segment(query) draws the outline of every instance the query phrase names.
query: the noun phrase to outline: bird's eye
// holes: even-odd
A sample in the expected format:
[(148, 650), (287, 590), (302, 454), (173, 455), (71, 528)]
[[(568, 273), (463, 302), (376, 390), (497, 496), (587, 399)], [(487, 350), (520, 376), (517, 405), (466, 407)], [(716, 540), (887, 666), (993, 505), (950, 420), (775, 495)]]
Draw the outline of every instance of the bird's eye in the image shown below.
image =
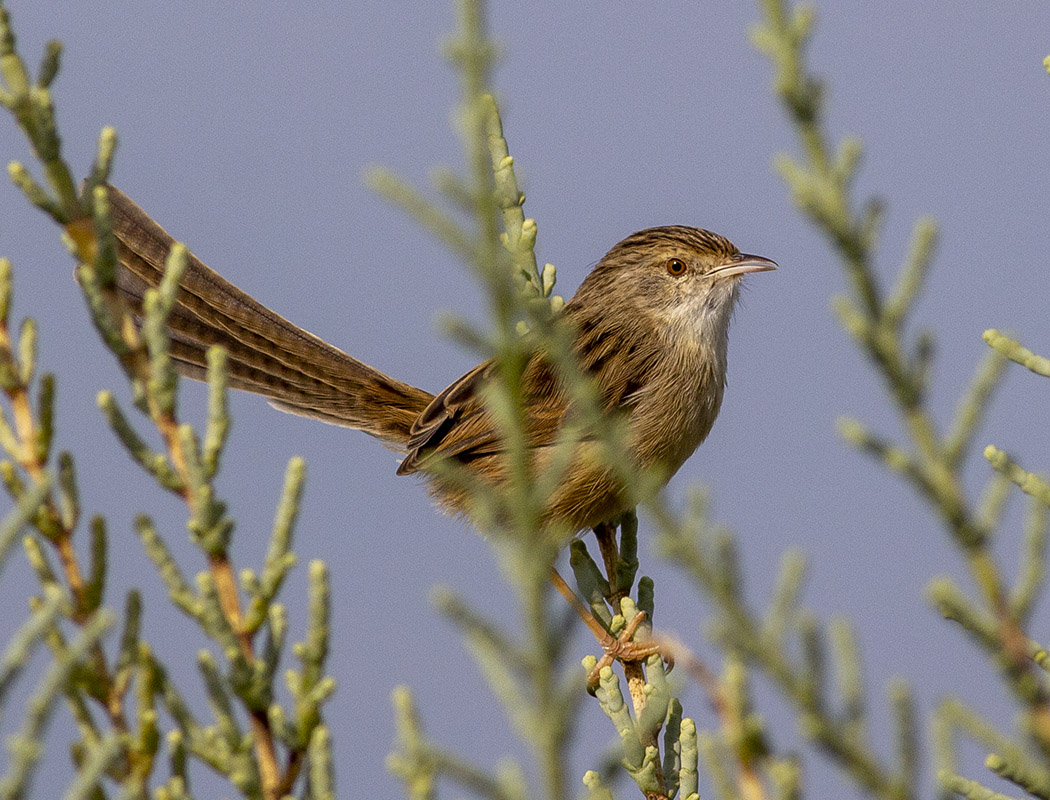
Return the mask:
[(684, 275), (687, 270), (687, 265), (683, 260), (676, 258), (671, 258), (666, 263), (666, 268), (669, 274), (676, 277)]

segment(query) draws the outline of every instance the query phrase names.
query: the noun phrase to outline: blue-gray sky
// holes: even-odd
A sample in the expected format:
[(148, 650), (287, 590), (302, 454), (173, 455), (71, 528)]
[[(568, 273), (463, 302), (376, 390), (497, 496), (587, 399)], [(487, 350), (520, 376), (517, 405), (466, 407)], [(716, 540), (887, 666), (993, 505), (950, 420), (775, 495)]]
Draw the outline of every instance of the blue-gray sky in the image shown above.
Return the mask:
[[(772, 69), (747, 41), (757, 7), (737, 1), (497, 4), (490, 21), (506, 52), (497, 76), (507, 137), (539, 231), (538, 256), (559, 266), (559, 291), (567, 297), (607, 247), (640, 227), (674, 222), (708, 227), (781, 264), (779, 272), (752, 276), (733, 325), (728, 393), (714, 432), (668, 489), (679, 500), (693, 483), (710, 486), (714, 516), (737, 531), (753, 597), (761, 603), (784, 550), (799, 546), (813, 557), (807, 600), (824, 618), (839, 612), (857, 620), (879, 733), (888, 730), (880, 689), (897, 674), (914, 682), (923, 711), (952, 691), (999, 720), (1012, 714), (988, 664), (923, 599), (930, 576), (965, 572), (935, 518), (906, 485), (843, 444), (834, 433), (835, 418), (848, 413), (893, 437), (899, 426), (869, 365), (860, 359), (828, 307), (845, 283), (830, 250), (793, 208), (770, 160), (794, 142), (770, 89)], [(22, 50), (34, 64), (49, 37), (65, 42), (64, 70), (54, 91), (67, 154), (83, 175), (102, 125), (115, 125), (121, 137), (113, 180), (214, 269), (286, 316), (345, 350), (403, 380), (435, 392), (473, 364), (473, 357), (434, 333), (441, 311), (483, 319), (483, 305), (465, 270), (436, 243), (363, 187), (363, 170), (381, 163), (422, 184), (433, 164), (461, 164), (460, 145), (449, 125), (457, 84), (437, 45), (454, 28), (451, 3), (411, 0), (397, 4), (90, 4), (11, 0)], [(942, 222), (942, 244), (916, 319), (938, 334), (933, 403), (944, 421), (985, 349), (979, 335), (987, 327), (1011, 328), (1039, 352), (1050, 352), (1047, 132), (1050, 128), (1050, 80), (1040, 63), (1050, 49), (1050, 11), (1044, 3), (968, 4), (891, 0), (880, 4), (823, 3), (812, 51), (815, 68), (828, 76), (832, 135), (859, 134), (868, 146), (858, 190), (883, 194), (890, 203), (879, 267), (888, 280), (905, 252), (913, 218), (929, 212)], [(239, 521), (234, 553), (239, 567), (260, 563), (287, 457), (305, 455), (310, 475), (296, 548), (302, 559), (325, 558), (332, 569), (335, 642), (330, 667), (341, 689), (329, 707), (342, 797), (399, 795), (382, 762), (393, 736), (388, 694), (402, 681), (415, 688), (426, 726), (443, 744), (485, 763), (510, 754), (529, 763), (455, 633), (427, 604), (431, 586), (445, 583), (511, 626), (514, 605), (485, 542), (433, 510), (420, 483), (394, 475), (395, 457), (366, 436), (277, 413), (256, 397), (236, 396), (232, 439), (220, 486)], [(193, 656), (203, 641), (192, 624), (171, 608), (130, 527), (134, 513), (148, 509), (190, 573), (200, 564), (185, 535), (182, 508), (134, 469), (99, 417), (94, 394), (124, 381), (92, 331), (56, 229), (9, 186), (0, 188), (0, 253), (14, 259), (18, 314), (40, 319), (40, 365), (59, 374), (58, 445), (78, 455), (85, 511), (108, 514), (113, 548), (110, 602), (134, 585), (145, 593), (147, 636), (201, 705)], [(1014, 366), (978, 443), (1004, 446), (1035, 470), (1048, 466), (1048, 384)], [(698, 633), (706, 609), (643, 544), (643, 569), (656, 578), (658, 621), (712, 657)], [(612, 737), (612, 727), (592, 703), (582, 726), (577, 778)], [(855, 795), (822, 760), (805, 750), (810, 796)], [(0, 602), (17, 611), (34, 579), (17, 560), (4, 571)], [(37, 779), (37, 796), (57, 796), (71, 775), (64, 753), (53, 752)], [(779, 747), (796, 747), (795, 727), (770, 692), (759, 693)], [(1009, 568), (1017, 564), (1022, 504), (1015, 499), (1000, 551)], [(0, 158), (29, 159), (12, 121), (0, 123)], [(305, 566), (284, 589), (287, 604), (302, 609)], [(703, 726), (712, 724), (699, 693), (690, 690), (685, 705)], [(204, 390), (192, 385), (184, 392), (187, 415), (201, 412)], [(969, 474), (976, 488), (990, 471), (978, 455)], [(1, 639), (23, 615), (13, 610), (0, 625)], [(579, 656), (595, 649), (581, 636)]]

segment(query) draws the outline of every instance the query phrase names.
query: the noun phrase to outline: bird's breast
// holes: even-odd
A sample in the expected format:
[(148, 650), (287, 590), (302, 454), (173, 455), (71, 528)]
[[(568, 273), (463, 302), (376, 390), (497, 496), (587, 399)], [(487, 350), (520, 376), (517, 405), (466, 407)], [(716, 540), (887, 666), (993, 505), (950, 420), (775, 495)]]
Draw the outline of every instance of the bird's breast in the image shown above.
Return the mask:
[(703, 352), (681, 352), (674, 362), (666, 365), (655, 375), (630, 415), (632, 444), (642, 465), (648, 467), (658, 466), (673, 474), (706, 438), (719, 412), (724, 391), (724, 361)]

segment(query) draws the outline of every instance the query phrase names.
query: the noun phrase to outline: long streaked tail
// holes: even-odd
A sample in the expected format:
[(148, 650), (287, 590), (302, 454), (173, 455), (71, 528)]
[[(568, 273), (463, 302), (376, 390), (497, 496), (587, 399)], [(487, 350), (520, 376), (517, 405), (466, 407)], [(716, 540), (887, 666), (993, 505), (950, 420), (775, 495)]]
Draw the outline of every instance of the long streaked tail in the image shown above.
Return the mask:
[[(394, 379), (353, 358), (263, 306), (190, 254), (175, 307), (169, 319), (172, 355), (180, 374), (199, 380), (205, 379), (206, 349), (215, 344), (227, 349), (230, 386), (265, 396), (280, 410), (362, 430), (396, 447), (404, 447), (408, 441), (412, 424), (433, 398), (431, 394)], [(117, 239), (120, 266), (117, 285), (139, 315), (145, 290), (159, 284), (167, 254), (175, 240), (128, 197), (114, 187), (108, 187), (113, 229)]]

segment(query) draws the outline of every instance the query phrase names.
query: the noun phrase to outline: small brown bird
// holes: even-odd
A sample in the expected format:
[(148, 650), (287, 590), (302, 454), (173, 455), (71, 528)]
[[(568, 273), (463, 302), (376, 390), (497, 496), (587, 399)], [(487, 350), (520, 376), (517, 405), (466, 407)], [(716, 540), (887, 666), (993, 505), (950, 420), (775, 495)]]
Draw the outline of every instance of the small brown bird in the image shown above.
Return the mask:
[[(621, 241), (598, 262), (561, 313), (575, 331), (575, 352), (581, 367), (594, 378), (606, 412), (626, 415), (630, 444), (639, 468), (656, 469), (666, 482), (707, 436), (720, 409), (725, 385), (728, 330), (742, 275), (777, 268), (772, 260), (742, 253), (727, 239), (697, 227), (671, 226), (642, 230)], [(452, 458), (486, 483), (498, 485), (507, 479), (501, 437), (478, 390), (494, 371), (492, 361), (478, 365), (435, 396), (390, 377), (340, 351), (274, 313), (190, 255), (177, 302), (169, 320), (173, 358), (182, 374), (203, 380), (206, 348), (218, 344), (227, 350), (230, 386), (265, 396), (281, 410), (364, 431), (405, 454), (397, 474), (426, 473), (429, 457)], [(598, 455), (598, 445), (585, 439), (576, 446), (569, 468), (546, 504), (545, 521), (570, 533), (593, 527), (627, 510), (628, 502), (612, 471)], [(145, 289), (158, 285), (173, 238), (125, 195), (111, 186), (109, 196), (120, 261), (118, 285), (138, 312)], [(538, 472), (549, 463), (558, 434), (573, 406), (550, 365), (539, 352), (529, 359), (523, 375), (526, 438)], [(462, 488), (431, 474), (429, 487), (444, 509), (457, 513), (467, 511), (468, 497)]]

